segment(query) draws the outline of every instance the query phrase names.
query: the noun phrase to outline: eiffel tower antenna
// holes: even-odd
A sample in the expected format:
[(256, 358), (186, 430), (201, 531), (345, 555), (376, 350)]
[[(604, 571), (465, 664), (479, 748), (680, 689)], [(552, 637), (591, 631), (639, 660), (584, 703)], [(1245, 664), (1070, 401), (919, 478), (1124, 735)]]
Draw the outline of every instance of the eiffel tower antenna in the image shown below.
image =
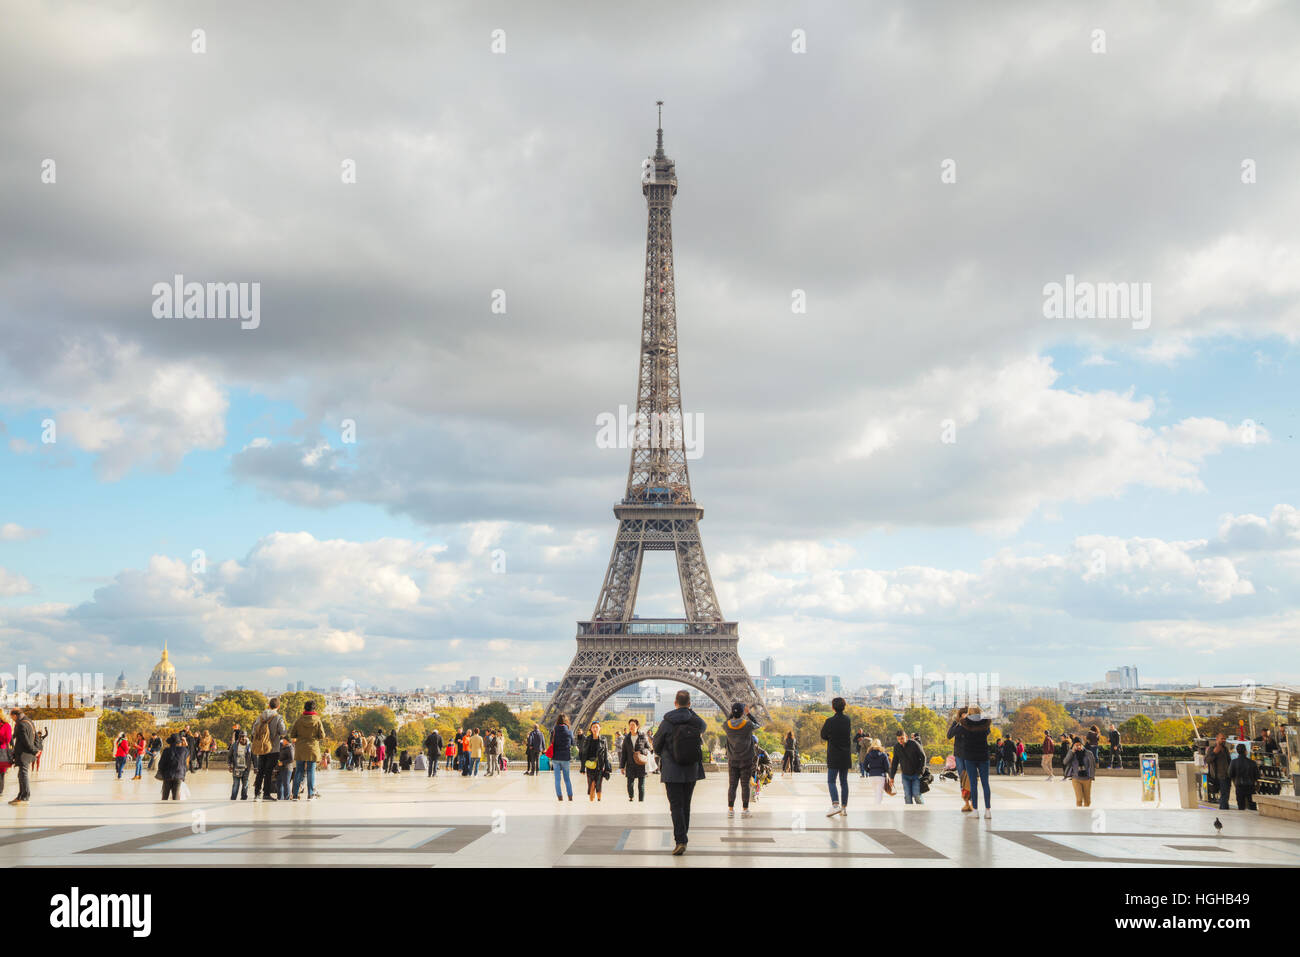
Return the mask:
[[(698, 527), (704, 511), (694, 502), (690, 487), (679, 374), (671, 209), (678, 188), (674, 162), (663, 152), (662, 101), (657, 101), (660, 119), (652, 170), (642, 181), (648, 216), (636, 416), (625, 496), (614, 509), (619, 530), (591, 621), (578, 622), (576, 653), (542, 720), (551, 728), (560, 713), (569, 714), (575, 728), (586, 728), (604, 702), (624, 687), (654, 678), (680, 682), (701, 690), (725, 711), (735, 702), (747, 703), (758, 720), (767, 722), (766, 708), (738, 654), (738, 623), (723, 619), (705, 557)], [(644, 555), (649, 549), (674, 552), (685, 613), (682, 619), (642, 619), (633, 614)]]

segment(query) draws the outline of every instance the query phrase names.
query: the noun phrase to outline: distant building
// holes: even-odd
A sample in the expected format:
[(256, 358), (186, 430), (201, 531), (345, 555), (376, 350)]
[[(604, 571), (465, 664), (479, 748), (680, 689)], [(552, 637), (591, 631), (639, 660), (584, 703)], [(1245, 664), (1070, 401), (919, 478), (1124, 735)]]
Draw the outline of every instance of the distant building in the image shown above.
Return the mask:
[(150, 701), (159, 704), (179, 705), (180, 701), (179, 692), (179, 685), (175, 668), (170, 659), (167, 646), (165, 641), (162, 656), (151, 672), (147, 685)]
[(124, 691), (128, 689), (128, 684), (124, 670), (118, 676), (115, 685), (115, 691)]
[(1139, 686), (1137, 668), (1129, 666), (1122, 666), (1106, 673), (1106, 684), (1108, 688), (1126, 691), (1136, 690)]
[(820, 695), (839, 695), (842, 691), (841, 678), (836, 675), (772, 675), (765, 678), (765, 686), (775, 689), (783, 689), (797, 694)]
[(760, 666), (761, 670), (761, 677), (766, 678), (771, 678), (775, 676), (776, 672), (776, 661), (774, 657), (769, 657), (762, 659)]

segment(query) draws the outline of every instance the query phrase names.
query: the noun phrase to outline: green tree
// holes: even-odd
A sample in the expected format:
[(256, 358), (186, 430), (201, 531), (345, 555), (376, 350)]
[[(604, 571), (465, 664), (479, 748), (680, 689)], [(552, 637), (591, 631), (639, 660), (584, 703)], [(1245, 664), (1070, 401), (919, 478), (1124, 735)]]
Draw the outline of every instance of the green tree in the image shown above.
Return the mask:
[(519, 723), (517, 717), (504, 702), (488, 702), (480, 706), (468, 715), (466, 722), (469, 726), (484, 729), (490, 728), (504, 730), (509, 738), (514, 739), (519, 738)]
[(225, 701), (233, 702), (244, 711), (255, 711), (259, 713), (267, 707), (267, 699), (261, 692), (254, 690), (227, 690), (215, 699), (213, 704)]
[(1154, 735), (1155, 729), (1154, 723), (1148, 716), (1140, 714), (1132, 717), (1118, 726), (1122, 743), (1141, 744), (1150, 743)]
[(346, 728), (359, 731), (363, 734), (372, 735), (377, 732), (382, 731), (386, 733), (397, 725), (397, 719), (391, 709), (385, 706), (371, 708), (355, 709), (348, 715), (343, 724)]
[(316, 704), (318, 713), (322, 702), (319, 695), (309, 692), (288, 691), (278, 695), (279, 703), (279, 710), (287, 727), (292, 727), (293, 723), (301, 716), (307, 703)]
[[(951, 742), (946, 738), (947, 722), (943, 716), (927, 707), (909, 707), (903, 713), (901, 723), (903, 728), (909, 735), (916, 734), (920, 735), (923, 748), (927, 755), (945, 755), (951, 752)], [(894, 740), (891, 732), (890, 743)]]

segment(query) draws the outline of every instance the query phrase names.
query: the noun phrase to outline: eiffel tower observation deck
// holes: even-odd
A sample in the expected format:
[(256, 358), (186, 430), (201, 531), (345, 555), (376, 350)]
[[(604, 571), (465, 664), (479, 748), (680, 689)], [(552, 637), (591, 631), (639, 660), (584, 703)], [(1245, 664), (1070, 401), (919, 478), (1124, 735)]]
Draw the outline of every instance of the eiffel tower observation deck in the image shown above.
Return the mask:
[[(549, 728), (561, 712), (568, 714), (575, 727), (584, 729), (607, 699), (629, 684), (655, 679), (679, 682), (701, 690), (725, 711), (734, 701), (747, 704), (761, 722), (767, 719), (765, 706), (738, 654), (739, 624), (723, 619), (698, 531), (704, 512), (694, 501), (690, 486), (681, 398), (671, 214), (678, 186), (675, 164), (664, 152), (661, 101), (655, 153), (643, 163), (642, 188), (648, 212), (636, 411), (626, 492), (613, 512), (619, 523), (614, 546), (592, 619), (578, 622), (577, 652), (543, 718)], [(635, 617), (634, 611), (644, 554), (651, 549), (674, 552), (685, 614), (681, 619)]]

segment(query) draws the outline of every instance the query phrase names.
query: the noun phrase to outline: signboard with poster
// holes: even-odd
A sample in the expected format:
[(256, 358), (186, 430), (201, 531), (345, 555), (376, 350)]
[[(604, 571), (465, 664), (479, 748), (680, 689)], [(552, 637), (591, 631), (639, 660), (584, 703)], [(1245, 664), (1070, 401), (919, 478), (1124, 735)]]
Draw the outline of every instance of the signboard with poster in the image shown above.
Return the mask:
[(1151, 753), (1142, 753), (1140, 757), (1141, 778), (1142, 786), (1142, 802), (1159, 802), (1160, 793), (1158, 755)]

